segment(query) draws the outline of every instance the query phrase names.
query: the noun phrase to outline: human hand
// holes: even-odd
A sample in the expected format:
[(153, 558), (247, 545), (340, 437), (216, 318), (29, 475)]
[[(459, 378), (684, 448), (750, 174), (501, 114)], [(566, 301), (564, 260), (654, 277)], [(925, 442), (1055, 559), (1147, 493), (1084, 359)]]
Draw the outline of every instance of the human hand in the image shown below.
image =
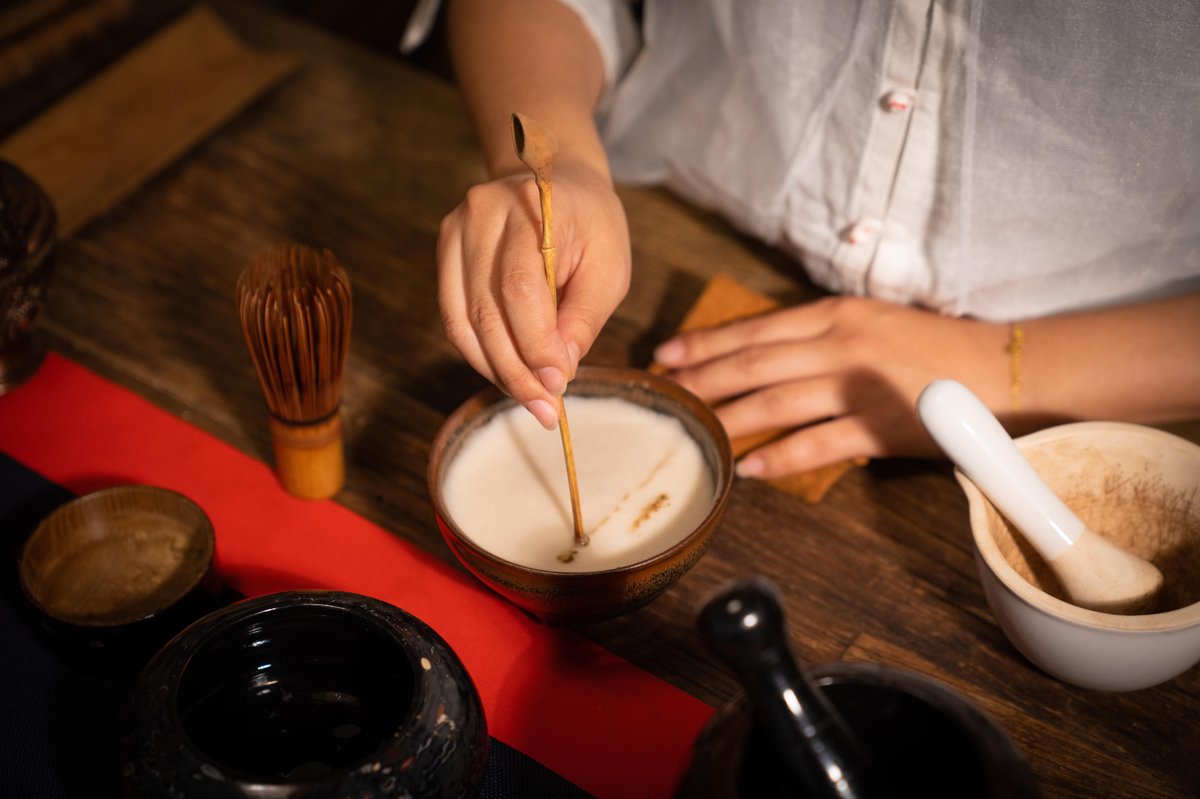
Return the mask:
[(930, 456), (940, 452), (921, 426), (914, 405), (919, 394), (933, 379), (951, 377), (969, 386), (995, 412), (1003, 414), (1009, 403), (1007, 325), (950, 317), (897, 304), (856, 297), (832, 297), (712, 329), (689, 332), (659, 345), (654, 357), (678, 382), (713, 405), (731, 438), (769, 430), (792, 431), (746, 455), (737, 466), (741, 476), (773, 478), (859, 457)]
[(466, 360), (478, 371), (527, 408), (547, 430), (557, 425), (556, 396), (561, 394), (602, 327), (628, 290), (631, 268), (628, 227), (622, 206), (609, 180), (590, 169), (556, 164), (552, 182), (553, 222), (552, 234), (557, 252), (556, 279), (559, 297), (557, 312), (547, 283), (540, 249), (541, 219), (537, 187), (529, 174), (506, 176), (471, 188), (463, 202), (443, 219), (438, 239), (439, 303), (445, 333)]

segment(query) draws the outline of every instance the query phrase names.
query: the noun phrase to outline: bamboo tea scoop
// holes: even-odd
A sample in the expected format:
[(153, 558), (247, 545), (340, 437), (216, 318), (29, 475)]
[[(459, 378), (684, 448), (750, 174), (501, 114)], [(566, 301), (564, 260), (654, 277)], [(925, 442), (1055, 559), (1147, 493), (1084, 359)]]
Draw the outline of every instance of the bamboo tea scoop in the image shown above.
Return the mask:
[(867, 751), (831, 701), (795, 659), (788, 644), (783, 612), (775, 585), (760, 577), (734, 584), (718, 593), (704, 605), (697, 624), (705, 644), (736, 674), (744, 691), (752, 721), (775, 751), (771, 752), (772, 759), (779, 763), (778, 776), (787, 782), (788, 795), (845, 799), (878, 799), (887, 793)]
[(954, 380), (937, 380), (926, 387), (916, 403), (922, 423), (949, 458), (1029, 541), (1056, 574), (1073, 604), (1086, 608), (1111, 613), (1134, 613), (1158, 591), (1164, 578), (1153, 564), (1124, 550), (1088, 528), (1041, 479), (994, 416), (970, 390)]
[[(539, 193), (542, 221), (541, 251), (546, 278), (552, 301), (557, 308), (556, 265), (556, 253), (552, 233), (551, 170), (558, 143), (552, 133), (538, 122), (519, 113), (513, 113), (512, 128), (516, 152), (521, 161), (532, 170)], [(587, 545), (588, 537), (584, 529), (573, 450), (564, 400), (558, 397), (558, 423), (566, 467), (574, 527), (574, 540), (577, 547)]]

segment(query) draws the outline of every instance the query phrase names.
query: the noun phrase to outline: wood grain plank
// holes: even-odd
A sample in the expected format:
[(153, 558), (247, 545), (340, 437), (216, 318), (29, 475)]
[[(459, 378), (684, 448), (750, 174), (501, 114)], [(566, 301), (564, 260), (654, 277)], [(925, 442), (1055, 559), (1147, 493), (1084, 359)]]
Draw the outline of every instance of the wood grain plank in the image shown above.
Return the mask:
[(41, 184), (56, 204), (61, 235), (70, 235), (184, 153), (256, 97), (295, 69), (299, 61), (292, 55), (257, 52), (242, 45), (210, 10), (200, 5), (0, 143), (0, 156), (16, 163)]

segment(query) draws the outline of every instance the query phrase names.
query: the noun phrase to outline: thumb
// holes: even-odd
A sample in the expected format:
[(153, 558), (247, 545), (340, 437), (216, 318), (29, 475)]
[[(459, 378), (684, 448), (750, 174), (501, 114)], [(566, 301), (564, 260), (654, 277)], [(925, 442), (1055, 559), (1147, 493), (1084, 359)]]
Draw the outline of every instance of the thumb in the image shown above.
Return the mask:
[(629, 283), (628, 270), (613, 270), (606, 273), (602, 270), (595, 270), (595, 276), (588, 275), (585, 270), (580, 270), (564, 288), (560, 300), (558, 318), (558, 330), (564, 341), (571, 360), (571, 375), (577, 371), (581, 358), (589, 351), (605, 324), (628, 291)]

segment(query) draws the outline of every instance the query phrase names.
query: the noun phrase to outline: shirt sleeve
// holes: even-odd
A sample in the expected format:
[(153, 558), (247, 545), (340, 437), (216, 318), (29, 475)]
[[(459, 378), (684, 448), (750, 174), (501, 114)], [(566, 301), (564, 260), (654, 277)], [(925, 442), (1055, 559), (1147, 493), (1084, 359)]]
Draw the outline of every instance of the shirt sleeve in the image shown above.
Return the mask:
[(605, 92), (610, 91), (625, 72), (641, 46), (641, 35), (628, 0), (558, 0), (561, 4), (573, 10), (580, 18), (596, 42), (603, 60), (605, 76)]
[(402, 54), (408, 55), (424, 44), (432, 30), (441, 6), (441, 0), (419, 0), (408, 19), (399, 44), (399, 49)]

